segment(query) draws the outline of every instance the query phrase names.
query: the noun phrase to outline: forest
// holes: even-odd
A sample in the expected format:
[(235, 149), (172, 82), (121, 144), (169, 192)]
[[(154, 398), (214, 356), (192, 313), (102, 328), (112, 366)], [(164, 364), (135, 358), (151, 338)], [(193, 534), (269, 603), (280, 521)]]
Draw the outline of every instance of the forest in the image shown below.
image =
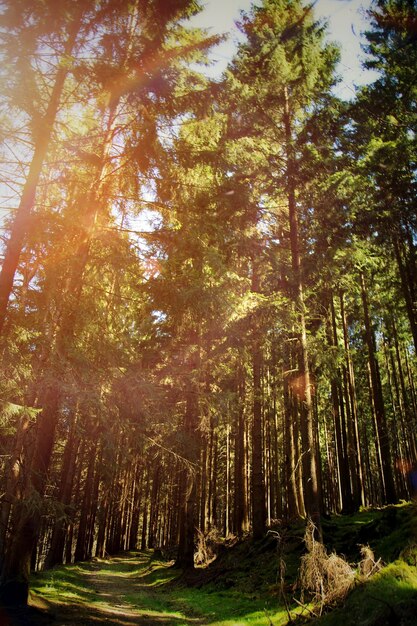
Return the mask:
[(337, 96), (339, 49), (327, 39), (327, 26), (304, 0), (264, 0), (242, 15), (239, 26), (244, 38), (220, 79), (207, 77), (208, 54), (222, 38), (187, 24), (201, 8), (196, 0), (0, 0), (0, 160), (1, 271), (0, 278), (0, 596), (16, 606), (27, 603), (30, 572), (136, 549), (156, 548), (173, 552), (178, 568), (194, 569), (198, 544), (209, 536), (261, 539), (276, 522), (311, 518), (320, 541), (322, 520), (335, 513), (342, 515), (411, 499), (410, 477), (417, 461), (417, 204), (416, 200), (417, 0), (373, 0), (367, 15), (365, 71), (374, 70), (376, 78), (346, 102)]

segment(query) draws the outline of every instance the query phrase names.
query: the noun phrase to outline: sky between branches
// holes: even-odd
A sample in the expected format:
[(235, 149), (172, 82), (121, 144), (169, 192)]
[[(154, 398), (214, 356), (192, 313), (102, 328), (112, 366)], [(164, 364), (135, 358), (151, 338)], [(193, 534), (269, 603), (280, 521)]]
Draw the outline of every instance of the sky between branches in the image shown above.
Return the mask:
[[(374, 75), (361, 69), (360, 59), (363, 54), (360, 46), (363, 41), (361, 34), (366, 28), (367, 24), (365, 10), (371, 5), (371, 0), (316, 0), (314, 8), (317, 17), (328, 21), (329, 29), (329, 39), (337, 42), (341, 45), (341, 62), (338, 68), (338, 72), (342, 79), (336, 94), (345, 99), (351, 99), (354, 95), (354, 85), (359, 85), (373, 80)], [(239, 19), (241, 9), (248, 12), (252, 4), (252, 0), (205, 0), (204, 5), (204, 10), (192, 20), (192, 25), (210, 29), (210, 33), (230, 33), (228, 41), (216, 47), (211, 54), (214, 63), (208, 73), (215, 78), (220, 75), (233, 55), (240, 34), (235, 24)], [(255, 0), (254, 4), (260, 4), (260, 0)]]

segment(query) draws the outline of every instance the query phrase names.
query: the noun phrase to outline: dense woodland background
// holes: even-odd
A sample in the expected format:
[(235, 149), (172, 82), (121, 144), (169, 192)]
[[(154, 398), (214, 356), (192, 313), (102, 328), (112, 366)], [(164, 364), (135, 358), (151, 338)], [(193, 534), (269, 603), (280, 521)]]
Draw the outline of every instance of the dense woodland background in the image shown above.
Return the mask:
[(204, 73), (205, 54), (218, 40), (187, 25), (187, 18), (199, 10), (195, 0), (0, 0), (1, 65), (0, 134), (3, 268), (0, 277), (1, 512), (0, 517), (1, 591), (10, 603), (26, 601), (29, 571), (126, 549), (178, 546), (177, 563), (192, 568), (196, 541), (207, 533), (262, 536), (271, 522), (309, 515), (320, 527), (320, 515), (409, 499), (408, 471), (417, 459), (417, 366), (416, 175), (417, 3), (413, 0), (376, 0), (369, 11), (366, 67), (378, 70), (378, 78), (347, 103), (334, 96), (338, 50), (325, 39), (326, 25), (315, 20), (313, 7), (298, 0), (266, 0), (240, 20), (245, 39), (220, 81), (211, 81)]

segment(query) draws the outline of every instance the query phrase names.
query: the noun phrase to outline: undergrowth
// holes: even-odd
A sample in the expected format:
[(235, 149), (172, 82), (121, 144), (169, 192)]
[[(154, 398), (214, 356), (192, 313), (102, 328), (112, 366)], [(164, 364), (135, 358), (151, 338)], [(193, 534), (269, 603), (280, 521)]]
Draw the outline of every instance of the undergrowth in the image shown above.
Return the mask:
[[(388, 623), (397, 626), (417, 625), (417, 525), (415, 507), (405, 504), (374, 510), (365, 510), (351, 516), (336, 516), (323, 522), (324, 545), (316, 542), (311, 527), (306, 532), (303, 523), (276, 526), (262, 541), (254, 542), (249, 538), (239, 541), (219, 541), (216, 549), (214, 536), (207, 541), (200, 538), (200, 560), (210, 564), (186, 574), (171, 567), (172, 563), (163, 559), (161, 553), (131, 553), (109, 560), (63, 567), (33, 576), (32, 589), (37, 599), (43, 598), (52, 609), (61, 603), (96, 611), (95, 619), (103, 609), (100, 589), (88, 584), (93, 570), (100, 580), (120, 583), (119, 600), (150, 624), (161, 622), (178, 626), (197, 624), (201, 626), (283, 626), (287, 624), (316, 623), (322, 626), (381, 626)], [(218, 557), (212, 560), (215, 551)]]

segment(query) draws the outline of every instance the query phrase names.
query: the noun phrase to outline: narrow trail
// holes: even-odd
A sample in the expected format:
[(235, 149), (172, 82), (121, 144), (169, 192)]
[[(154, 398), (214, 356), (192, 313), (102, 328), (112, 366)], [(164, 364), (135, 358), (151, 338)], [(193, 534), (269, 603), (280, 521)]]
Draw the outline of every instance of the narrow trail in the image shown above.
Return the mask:
[[(45, 596), (35, 598), (35, 604), (49, 613), (52, 617), (51, 626), (95, 626), (102, 624), (113, 626), (203, 626), (201, 620), (194, 616), (187, 616), (184, 612), (184, 607), (174, 606), (164, 596), (163, 584), (154, 578), (151, 558), (144, 555), (132, 555), (97, 561), (91, 564), (80, 564), (79, 569), (79, 579), (81, 584), (76, 593), (69, 593), (55, 599)], [(39, 621), (39, 625), (46, 623)]]

